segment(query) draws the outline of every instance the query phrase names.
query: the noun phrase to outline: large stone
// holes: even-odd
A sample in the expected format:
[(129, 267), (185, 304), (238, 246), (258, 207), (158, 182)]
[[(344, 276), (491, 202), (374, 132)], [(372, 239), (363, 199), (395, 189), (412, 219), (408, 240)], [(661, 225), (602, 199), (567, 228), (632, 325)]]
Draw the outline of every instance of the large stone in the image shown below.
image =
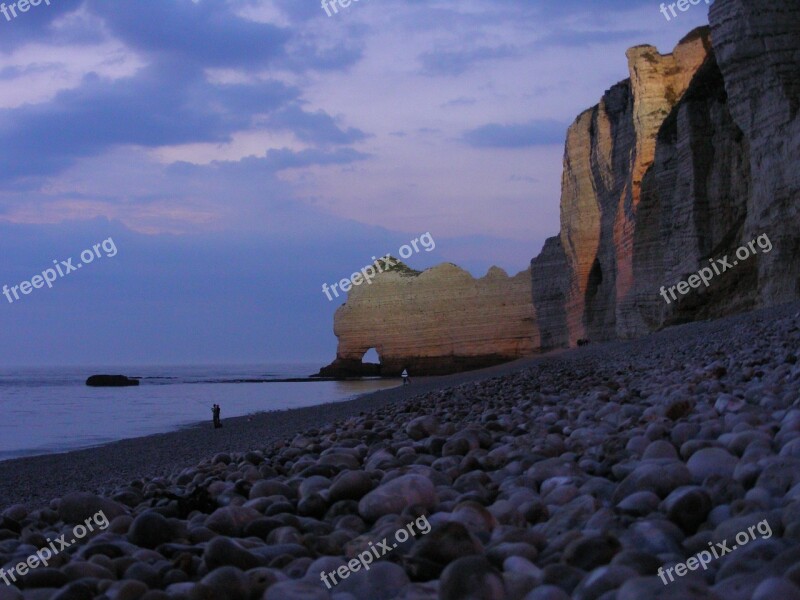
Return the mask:
[(668, 518), (688, 533), (694, 533), (697, 529), (706, 519), (712, 507), (712, 501), (708, 492), (703, 488), (696, 486), (685, 486), (675, 490), (665, 499), (663, 506)]
[(420, 475), (411, 474), (398, 477), (380, 486), (362, 498), (359, 504), (359, 514), (368, 521), (374, 521), (382, 516), (390, 514), (400, 514), (405, 508), (416, 505), (428, 510), (432, 509), (436, 506), (438, 499), (435, 488), (429, 479)]
[(412, 553), (411, 562), (415, 573), (418, 579), (426, 580), (438, 578), (443, 568), (454, 561), (463, 557), (481, 554), (484, 550), (482, 544), (464, 525), (454, 522), (449, 522), (436, 526), (415, 544)]
[(172, 528), (168, 520), (159, 513), (152, 511), (147, 511), (138, 515), (132, 523), (128, 532), (128, 538), (130, 542), (140, 547), (153, 549), (162, 544), (172, 541)]
[(467, 598), (472, 598), (484, 600), (504, 600), (506, 597), (503, 579), (484, 556), (470, 556), (456, 560), (445, 568), (440, 579), (439, 596), (440, 600), (459, 600)]
[(652, 576), (650, 577), (641, 577), (628, 579), (619, 589), (616, 596), (616, 600), (671, 600), (679, 598), (683, 600), (724, 600), (714, 593), (704, 584), (695, 579), (678, 579), (665, 585), (659, 577)]
[(328, 499), (331, 504), (341, 500), (354, 500), (358, 501), (371, 491), (375, 485), (369, 475), (363, 471), (357, 470), (342, 472), (334, 481), (329, 490)]
[[(92, 524), (96, 531), (104, 523), (103, 514), (108, 522), (119, 516), (127, 514), (127, 509), (119, 503), (90, 493), (77, 492), (65, 495), (60, 501), (58, 510), (59, 518), (66, 523), (75, 524), (84, 524), (87, 519), (93, 518)], [(101, 521), (98, 525), (94, 525), (97, 521)]]
[(138, 379), (132, 378), (122, 375), (93, 375), (86, 379), (86, 385), (92, 387), (115, 387), (138, 386), (140, 383)]
[(205, 524), (208, 529), (222, 535), (233, 537), (237, 537), (241, 535), (248, 524), (264, 516), (254, 509), (240, 506), (231, 505), (218, 509), (206, 518)]
[(232, 540), (222, 536), (215, 538), (206, 546), (203, 557), (206, 564), (210, 570), (220, 567), (227, 566), (232, 566), (244, 571), (267, 566), (267, 560), (250, 552)]
[(708, 477), (714, 475), (725, 477), (732, 477), (735, 469), (738, 463), (738, 459), (727, 451), (721, 448), (704, 448), (694, 453), (687, 462), (687, 466), (692, 476), (693, 480), (697, 483), (701, 483)]

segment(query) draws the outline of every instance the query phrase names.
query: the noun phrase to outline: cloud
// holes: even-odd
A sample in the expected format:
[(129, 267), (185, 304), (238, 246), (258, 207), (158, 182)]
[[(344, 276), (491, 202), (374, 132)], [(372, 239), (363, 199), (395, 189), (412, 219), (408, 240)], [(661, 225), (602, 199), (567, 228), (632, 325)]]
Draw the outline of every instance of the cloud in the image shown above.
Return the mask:
[(341, 148), (331, 151), (324, 151), (313, 149), (308, 149), (297, 152), (284, 148), (280, 150), (269, 150), (264, 160), (267, 168), (276, 172), (287, 169), (329, 165), (344, 165), (368, 159), (369, 155), (350, 148)]
[(311, 113), (303, 111), (298, 105), (292, 105), (277, 111), (266, 119), (267, 125), (275, 129), (291, 130), (301, 141), (310, 143), (329, 144), (349, 144), (363, 140), (369, 137), (364, 132), (356, 128), (341, 129), (332, 117), (321, 110)]
[(465, 106), (471, 106), (477, 104), (477, 99), (470, 97), (460, 97), (448, 101), (440, 105), (442, 109), (443, 108), (449, 108)]
[(252, 177), (257, 172), (273, 174), (284, 170), (304, 168), (315, 166), (344, 165), (368, 159), (370, 155), (348, 148), (339, 148), (332, 150), (306, 149), (298, 152), (285, 148), (268, 150), (263, 157), (250, 156), (237, 161), (215, 161), (208, 165), (195, 165), (183, 162), (176, 163), (170, 166), (170, 170), (177, 173), (190, 174), (213, 171), (222, 171), (230, 173), (240, 173), (244, 172)]
[[(0, 161), (5, 164), (0, 185), (20, 178), (51, 175), (74, 163), (75, 159), (94, 155), (118, 145), (134, 145), (153, 147), (194, 142), (220, 142), (229, 140), (232, 133), (252, 124), (252, 111), (267, 112), (296, 97), (298, 92), (279, 82), (265, 82), (250, 86), (215, 86), (205, 81), (201, 73), (186, 71), (173, 65), (155, 65), (142, 70), (134, 77), (113, 81), (93, 75), (86, 76), (80, 88), (60, 92), (52, 102), (39, 105), (28, 105), (0, 111)], [(304, 131), (307, 137), (313, 137), (310, 124)], [(328, 126), (322, 133), (323, 137), (332, 135)]]
[(554, 120), (534, 120), (526, 123), (512, 124), (498, 124), (494, 123), (481, 126), (464, 133), (463, 140), (470, 146), (477, 148), (521, 148), (545, 145), (560, 144), (564, 142), (567, 125)]
[(17, 12), (17, 17), (8, 20), (0, 15), (0, 50), (9, 51), (24, 44), (36, 43), (46, 40), (50, 43), (60, 45), (97, 39), (97, 31), (92, 32), (76, 23), (70, 28), (62, 28), (57, 26), (57, 22), (80, 9), (83, 0), (59, 0), (51, 2), (50, 7), (43, 3), (36, 7), (30, 7), (26, 13)]
[(493, 47), (479, 47), (462, 50), (437, 50), (423, 53), (419, 57), (422, 67), (423, 74), (431, 76), (455, 76), (463, 74), (479, 63), (493, 60), (517, 57), (521, 54), (517, 48), (507, 45)]
[(88, 0), (87, 5), (94, 14), (101, 16), (112, 32), (133, 48), (143, 53), (159, 55), (161, 59), (179, 63), (201, 65), (205, 67), (221, 67), (252, 68), (262, 66), (283, 55), (285, 45), (291, 35), (288, 30), (268, 23), (260, 23), (238, 16), (226, 2), (208, 2), (194, 3), (183, 1), (145, 0), (116, 0), (112, 3), (105, 0)]

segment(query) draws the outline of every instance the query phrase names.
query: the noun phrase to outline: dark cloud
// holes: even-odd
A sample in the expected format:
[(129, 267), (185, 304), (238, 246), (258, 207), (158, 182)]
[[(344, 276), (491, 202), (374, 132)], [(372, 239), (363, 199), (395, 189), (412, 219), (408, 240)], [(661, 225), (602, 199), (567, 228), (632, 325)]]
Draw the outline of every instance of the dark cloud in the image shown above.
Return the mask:
[(277, 64), (283, 68), (298, 72), (312, 71), (343, 71), (353, 66), (363, 58), (364, 50), (363, 28), (350, 26), (345, 29), (344, 33), (336, 43), (323, 45), (316, 35), (299, 34), (292, 38), (287, 47), (286, 55), (278, 60)]
[(232, 174), (254, 176), (258, 174), (269, 175), (288, 169), (330, 165), (344, 165), (368, 159), (370, 155), (357, 151), (351, 148), (339, 148), (331, 150), (308, 149), (296, 152), (286, 148), (268, 150), (263, 157), (249, 156), (237, 161), (214, 161), (208, 165), (197, 165), (184, 162), (175, 163), (168, 168), (171, 172), (194, 176), (203, 173), (207, 175), (221, 172)]
[(345, 130), (341, 129), (330, 115), (321, 110), (313, 113), (307, 112), (297, 105), (291, 105), (275, 112), (268, 117), (266, 122), (269, 127), (280, 130), (288, 130), (292, 132), (301, 140), (308, 143), (329, 144), (349, 144), (363, 140), (369, 137), (362, 131), (352, 127)]
[(512, 46), (505, 45), (496, 47), (478, 47), (469, 49), (449, 50), (439, 50), (423, 53), (419, 58), (423, 68), (423, 73), (430, 76), (440, 76), (445, 75), (454, 76), (463, 74), (476, 64), (492, 60), (516, 57), (520, 55), (519, 50)]
[(294, 23), (301, 23), (320, 16), (328, 17), (321, 6), (321, 2), (313, 1), (309, 0), (300, 2), (296, 0), (274, 0), (275, 5), (279, 7), (286, 16)]
[(207, 83), (200, 73), (185, 70), (174, 64), (161, 63), (144, 69), (134, 77), (111, 81), (95, 75), (88, 75), (77, 89), (60, 92), (51, 103), (40, 105), (28, 105), (0, 111), (0, 159), (4, 164), (3, 178), (12, 181), (17, 178), (52, 174), (70, 165), (78, 158), (94, 155), (110, 147), (128, 144), (149, 147), (196, 142), (223, 142), (229, 140), (232, 133), (251, 124), (253, 111), (268, 112), (295, 98), (299, 92), (277, 82), (266, 82), (248, 86), (218, 86)]
[(276, 172), (284, 169), (326, 165), (343, 165), (368, 159), (369, 155), (350, 148), (339, 148), (332, 151), (326, 151), (314, 149), (309, 149), (297, 152), (285, 148), (280, 150), (269, 150), (264, 159), (255, 159), (264, 161), (267, 168)]
[[(59, 92), (51, 102), (0, 110), (0, 160), (5, 166), (0, 183), (6, 189), (60, 172), (78, 160), (121, 145), (153, 147), (192, 143), (226, 143), (234, 133), (257, 125), (294, 133), (304, 143), (324, 145), (345, 145), (365, 139), (368, 135), (356, 128), (342, 128), (324, 111), (306, 112), (299, 106), (300, 89), (277, 81), (254, 78), (248, 83), (216, 84), (208, 81), (207, 68), (229, 67), (241, 70), (259, 70), (271, 64), (300, 71), (310, 68), (341, 69), (360, 58), (358, 42), (343, 42), (327, 53), (310, 39), (272, 25), (250, 21), (235, 14), (236, 3), (150, 0), (116, 0), (112, 3), (98, 0), (87, 0), (88, 19), (102, 19), (109, 34), (145, 56), (148, 66), (128, 77), (112, 80), (89, 73), (76, 88)], [(13, 78), (25, 72), (13, 67), (0, 73), (0, 77)], [(36, 23), (44, 31), (50, 24), (41, 18)], [(45, 70), (46, 65), (28, 67)]]
[(148, 54), (160, 54), (175, 62), (200, 65), (204, 67), (229, 67), (242, 68), (263, 66), (284, 54), (284, 47), (290, 36), (289, 31), (271, 24), (254, 22), (237, 16), (227, 2), (205, 1), (201, 2), (153, 0), (87, 0), (87, 5), (92, 12), (102, 18), (113, 33), (131, 47)]
[(563, 144), (567, 128), (566, 124), (552, 120), (534, 120), (526, 123), (512, 124), (489, 124), (467, 131), (463, 136), (464, 141), (469, 145), (476, 148), (519, 148), (555, 144)]
[[(0, 49), (10, 51), (26, 43), (33, 43), (45, 41), (49, 44), (59, 45), (77, 43), (87, 43), (98, 40), (101, 36), (97, 30), (93, 30), (78, 23), (73, 27), (55, 29), (51, 26), (55, 20), (60, 19), (80, 8), (83, 0), (51, 0), (50, 7), (43, 3), (36, 7), (31, 6), (27, 12), (23, 13), (17, 12), (17, 17), (9, 20), (0, 14)], [(5, 2), (8, 6), (12, 0)]]

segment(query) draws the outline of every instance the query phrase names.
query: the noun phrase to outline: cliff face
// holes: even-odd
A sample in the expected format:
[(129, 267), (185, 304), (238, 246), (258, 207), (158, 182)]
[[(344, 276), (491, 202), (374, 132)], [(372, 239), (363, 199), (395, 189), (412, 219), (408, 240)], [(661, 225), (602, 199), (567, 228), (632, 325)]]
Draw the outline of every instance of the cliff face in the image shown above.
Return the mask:
[(744, 231), (747, 239), (768, 231), (775, 248), (758, 262), (758, 301), (761, 305), (788, 301), (800, 295), (800, 262), (797, 258), (800, 245), (798, 216), (800, 197), (800, 59), (800, 4), (795, 0), (728, 0), (713, 6), (710, 15), (715, 50), (728, 96), (728, 108), (735, 123), (743, 132), (749, 148), (748, 155), (752, 179)]
[(532, 260), (531, 271), (533, 283), (532, 290), (533, 303), (536, 308), (541, 350), (546, 351), (566, 345), (567, 319), (566, 307), (567, 279), (564, 275), (566, 271), (566, 255), (559, 236), (547, 239), (540, 255)]
[[(658, 55), (652, 47), (640, 46), (628, 51), (631, 78), (608, 91), (599, 104), (579, 117), (570, 129), (565, 150), (560, 245), (549, 240), (539, 257), (532, 261), (533, 299), (539, 316), (567, 313), (564, 319), (539, 324), (553, 345), (573, 345), (581, 336), (596, 340), (636, 337), (673, 323), (720, 316), (740, 310), (788, 301), (800, 296), (798, 205), (800, 198), (800, 5), (790, 1), (730, 0), (713, 4), (710, 29), (692, 32), (667, 56)], [(709, 258), (728, 255), (765, 233), (774, 247), (768, 254), (761, 251), (700, 288), (668, 304), (658, 292), (709, 265)], [(551, 290), (566, 289), (564, 300)]]
[[(620, 315), (620, 302), (633, 293), (635, 280), (633, 248), (643, 178), (654, 159), (657, 134), (666, 117), (684, 94), (697, 70), (709, 56), (710, 44), (708, 30), (698, 30), (683, 40), (671, 54), (661, 55), (653, 46), (637, 46), (627, 52), (631, 78), (611, 88), (596, 106), (580, 115), (568, 130), (562, 179), (560, 253), (549, 239), (542, 254), (549, 257), (532, 261), (532, 289), (537, 312), (542, 315), (540, 327), (547, 330), (550, 347), (572, 345), (580, 338), (599, 340), (615, 338), (618, 333), (618, 323), (626, 318)], [(557, 314), (559, 300), (547, 289), (564, 289), (564, 320), (556, 323), (544, 323), (544, 315)]]
[[(540, 255), (532, 260), (530, 271), (511, 278), (498, 274), (476, 281), (455, 266), (440, 266), (404, 284), (387, 278), (380, 288), (356, 291), (337, 315), (338, 363), (349, 364), (374, 345), (396, 370), (418, 355), (418, 370), (442, 372), (575, 344), (580, 337), (595, 340), (638, 337), (665, 326), (793, 300), (800, 297), (800, 57), (800, 4), (795, 0), (725, 0), (712, 5), (709, 26), (688, 34), (669, 55), (660, 55), (653, 46), (636, 46), (627, 52), (630, 78), (608, 89), (597, 105), (578, 116), (567, 132), (562, 182), (560, 235), (547, 240)], [(659, 292), (709, 266), (709, 259), (728, 256), (733, 263), (736, 249), (766, 234), (770, 244), (711, 280), (668, 304)], [(384, 316), (374, 303), (392, 306), (393, 315)], [(530, 276), (527, 298), (522, 278)], [(426, 284), (434, 276), (441, 285)]]
[(658, 293), (659, 288), (683, 280), (707, 265), (710, 257), (732, 256), (739, 245), (752, 239), (743, 228), (748, 210), (751, 177), (747, 141), (729, 113), (722, 75), (715, 59), (712, 55), (699, 71), (683, 99), (667, 119), (659, 132), (654, 163), (644, 178), (634, 240), (634, 289), (621, 303), (623, 317), (616, 332), (622, 337), (642, 335), (665, 324), (715, 316), (755, 306), (758, 288), (756, 279), (757, 259), (753, 258), (715, 279), (709, 288), (702, 287), (668, 305)]
[(371, 348), (375, 348), (380, 358), (382, 375), (397, 375), (406, 367), (411, 374), (439, 374), (496, 364), (532, 354), (539, 345), (531, 294), (529, 269), (511, 278), (501, 269), (492, 267), (484, 278), (477, 279), (453, 264), (442, 264), (420, 273), (409, 269), (400, 263), (399, 268), (378, 274), (371, 285), (362, 284), (349, 292), (347, 302), (335, 312), (334, 331), (339, 340), (336, 360), (319, 374), (339, 376), (363, 374), (361, 363), (363, 355)]

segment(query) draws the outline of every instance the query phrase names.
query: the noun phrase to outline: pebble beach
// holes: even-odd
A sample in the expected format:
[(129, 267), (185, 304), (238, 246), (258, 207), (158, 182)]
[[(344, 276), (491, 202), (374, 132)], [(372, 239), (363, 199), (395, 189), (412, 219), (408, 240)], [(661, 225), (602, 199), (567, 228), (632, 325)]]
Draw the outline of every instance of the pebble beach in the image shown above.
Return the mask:
[[(353, 401), (228, 420), (216, 433), (206, 425), (75, 452), (0, 462), (0, 563), (6, 571), (101, 510), (109, 523), (25, 574), (10, 586), (0, 583), (0, 600), (156, 600), (415, 599), (636, 600), (654, 598), (733, 600), (800, 600), (800, 302), (718, 320), (677, 326), (636, 341), (597, 344), (480, 371), (439, 378), (413, 379), (412, 384), (360, 397)], [(363, 568), (353, 569), (353, 559), (422, 517), (430, 524)], [(699, 568), (691, 558), (724, 545), (728, 549)], [(332, 587), (323, 583), (320, 573), (344, 572)]]

